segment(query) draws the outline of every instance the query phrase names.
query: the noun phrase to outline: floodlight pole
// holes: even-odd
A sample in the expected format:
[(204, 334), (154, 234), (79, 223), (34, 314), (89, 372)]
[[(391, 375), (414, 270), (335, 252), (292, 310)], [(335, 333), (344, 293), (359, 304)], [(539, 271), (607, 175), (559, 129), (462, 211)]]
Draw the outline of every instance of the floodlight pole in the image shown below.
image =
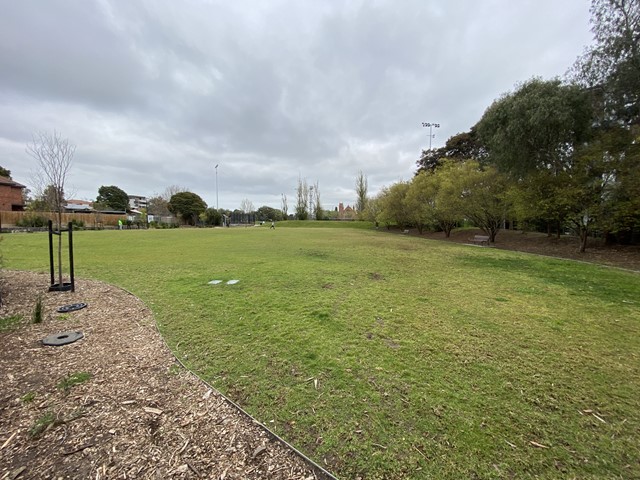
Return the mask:
[(429, 129), (429, 141), (430, 139), (429, 146), (429, 150), (433, 149), (432, 148), (432, 139), (435, 135), (436, 134), (432, 134), (432, 129), (435, 128), (440, 128), (440, 124), (438, 123), (422, 122), (422, 127), (428, 127)]
[(219, 210), (218, 197), (218, 168), (219, 164), (217, 164), (215, 165), (216, 183), (216, 210)]

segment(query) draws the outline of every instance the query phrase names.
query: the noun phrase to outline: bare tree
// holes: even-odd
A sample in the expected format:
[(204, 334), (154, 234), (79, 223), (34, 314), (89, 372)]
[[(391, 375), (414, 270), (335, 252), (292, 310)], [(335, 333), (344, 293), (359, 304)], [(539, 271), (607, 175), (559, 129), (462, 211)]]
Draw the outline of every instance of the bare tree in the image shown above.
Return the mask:
[(365, 211), (367, 207), (368, 200), (367, 196), (368, 192), (368, 182), (367, 177), (360, 170), (356, 178), (356, 194), (357, 196), (356, 209), (358, 216), (362, 219)]
[(184, 187), (177, 185), (170, 185), (165, 189), (163, 193), (159, 196), (168, 203), (173, 195), (177, 194), (178, 193), (190, 191), (185, 187)]
[(248, 214), (252, 213), (254, 211), (254, 207), (253, 203), (249, 200), (245, 198), (241, 202), (241, 204), (240, 209), (244, 212), (242, 213)]
[[(57, 215), (56, 226), (59, 232), (62, 227), (62, 215), (65, 204), (64, 193), (66, 180), (71, 166), (76, 146), (70, 143), (68, 139), (63, 139), (59, 133), (54, 130), (53, 134), (43, 133), (38, 133), (33, 136), (32, 143), (27, 145), (26, 150), (29, 155), (37, 161), (37, 174), (41, 180), (40, 185), (46, 184), (45, 189), (49, 187), (49, 194), (53, 193), (50, 200), (54, 211)], [(58, 273), (59, 287), (62, 287), (62, 237), (58, 234)]]
[(322, 220), (323, 218), (322, 208), (320, 196), (319, 185), (318, 180), (313, 186), (313, 201), (309, 208), (313, 207), (314, 213), (313, 217), (317, 220)]

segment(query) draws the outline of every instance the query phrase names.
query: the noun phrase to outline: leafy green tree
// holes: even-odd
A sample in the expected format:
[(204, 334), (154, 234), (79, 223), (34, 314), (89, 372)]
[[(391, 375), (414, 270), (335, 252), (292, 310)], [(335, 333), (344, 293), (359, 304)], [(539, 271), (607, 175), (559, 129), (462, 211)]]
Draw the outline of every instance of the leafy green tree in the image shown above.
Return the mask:
[(461, 189), (461, 196), (460, 205), (465, 217), (470, 220), (488, 236), (491, 243), (495, 243), (495, 238), (509, 214), (510, 206), (505, 192), (508, 190), (509, 182), (506, 176), (498, 171), (494, 166), (481, 167), (477, 161), (471, 160), (457, 165), (455, 173)]
[(378, 203), (379, 211), (376, 217), (376, 221), (384, 223), (388, 229), (391, 225), (396, 224), (401, 228), (405, 228), (411, 224), (411, 213), (405, 201), (406, 196), (410, 186), (408, 182), (402, 181), (384, 188), (378, 198)]
[(11, 179), (11, 171), (1, 166), (0, 167), (0, 176), (5, 177), (9, 179)]
[(435, 216), (435, 202), (437, 191), (437, 185), (435, 181), (433, 173), (422, 171), (413, 178), (407, 191), (404, 201), (409, 217), (411, 223), (416, 226), (421, 235), (425, 227), (436, 223)]
[(200, 216), (200, 218), (205, 225), (213, 226), (217, 226), (222, 224), (222, 214), (217, 210), (213, 208), (207, 208)]
[(457, 174), (459, 168), (459, 161), (453, 160), (448, 160), (443, 162), (439, 168), (434, 173), (433, 181), (436, 186), (435, 202), (433, 215), (439, 227), (445, 234), (448, 239), (452, 230), (461, 220), (463, 216), (462, 200), (463, 188)]
[(205, 212), (207, 205), (201, 197), (194, 193), (186, 191), (177, 193), (171, 196), (168, 207), (170, 212), (182, 218), (184, 222), (191, 225), (195, 225), (199, 217), (199, 215)]
[(280, 210), (267, 206), (263, 206), (258, 208), (256, 212), (257, 219), (260, 221), (270, 221), (268, 220), (281, 221), (283, 218), (283, 214)]
[(489, 161), (504, 171), (519, 177), (536, 170), (548, 170), (555, 174), (570, 166), (577, 147), (589, 138), (591, 131), (592, 107), (588, 93), (576, 85), (562, 85), (559, 80), (546, 81), (534, 78), (524, 83), (513, 93), (505, 95), (493, 103), (486, 111), (477, 125), (477, 131), (489, 154)]
[(418, 171), (434, 171), (442, 165), (444, 160), (463, 161), (470, 159), (474, 159), (482, 163), (486, 159), (487, 153), (485, 148), (478, 136), (476, 128), (474, 127), (468, 132), (459, 133), (449, 138), (443, 147), (437, 149), (423, 150), (420, 158), (417, 163)]
[(605, 121), (620, 122), (627, 125), (638, 124), (640, 116), (640, 2), (636, 0), (592, 0), (590, 12), (594, 44), (589, 47), (586, 52), (574, 65), (572, 73), (573, 79), (590, 88), (598, 91), (601, 95), (601, 107), (598, 111), (603, 113)]
[(112, 185), (113, 186), (101, 186), (98, 191), (98, 195), (96, 199), (96, 202), (103, 205), (112, 210), (119, 211), (127, 211), (129, 204), (129, 198), (127, 193), (123, 190), (116, 186)]

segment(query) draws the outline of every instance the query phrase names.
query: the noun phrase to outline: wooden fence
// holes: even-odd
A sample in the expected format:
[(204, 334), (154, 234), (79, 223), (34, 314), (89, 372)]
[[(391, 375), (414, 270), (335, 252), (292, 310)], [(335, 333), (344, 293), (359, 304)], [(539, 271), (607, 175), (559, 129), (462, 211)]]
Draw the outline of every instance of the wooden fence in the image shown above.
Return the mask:
[[(86, 228), (106, 228), (117, 227), (119, 219), (126, 221), (128, 216), (121, 214), (92, 213), (62, 213), (62, 220), (63, 225), (73, 221), (82, 222)], [(7, 228), (16, 227), (24, 217), (28, 218), (40, 217), (57, 222), (57, 214), (54, 212), (34, 212), (0, 211), (0, 228)]]

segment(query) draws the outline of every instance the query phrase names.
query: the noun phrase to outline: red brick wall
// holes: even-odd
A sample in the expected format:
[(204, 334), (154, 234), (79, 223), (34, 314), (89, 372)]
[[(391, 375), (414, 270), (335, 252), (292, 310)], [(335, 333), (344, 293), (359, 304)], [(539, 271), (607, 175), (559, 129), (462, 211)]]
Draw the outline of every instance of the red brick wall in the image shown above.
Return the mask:
[(5, 185), (0, 185), (0, 211), (13, 211), (13, 205), (23, 205), (22, 188)]

